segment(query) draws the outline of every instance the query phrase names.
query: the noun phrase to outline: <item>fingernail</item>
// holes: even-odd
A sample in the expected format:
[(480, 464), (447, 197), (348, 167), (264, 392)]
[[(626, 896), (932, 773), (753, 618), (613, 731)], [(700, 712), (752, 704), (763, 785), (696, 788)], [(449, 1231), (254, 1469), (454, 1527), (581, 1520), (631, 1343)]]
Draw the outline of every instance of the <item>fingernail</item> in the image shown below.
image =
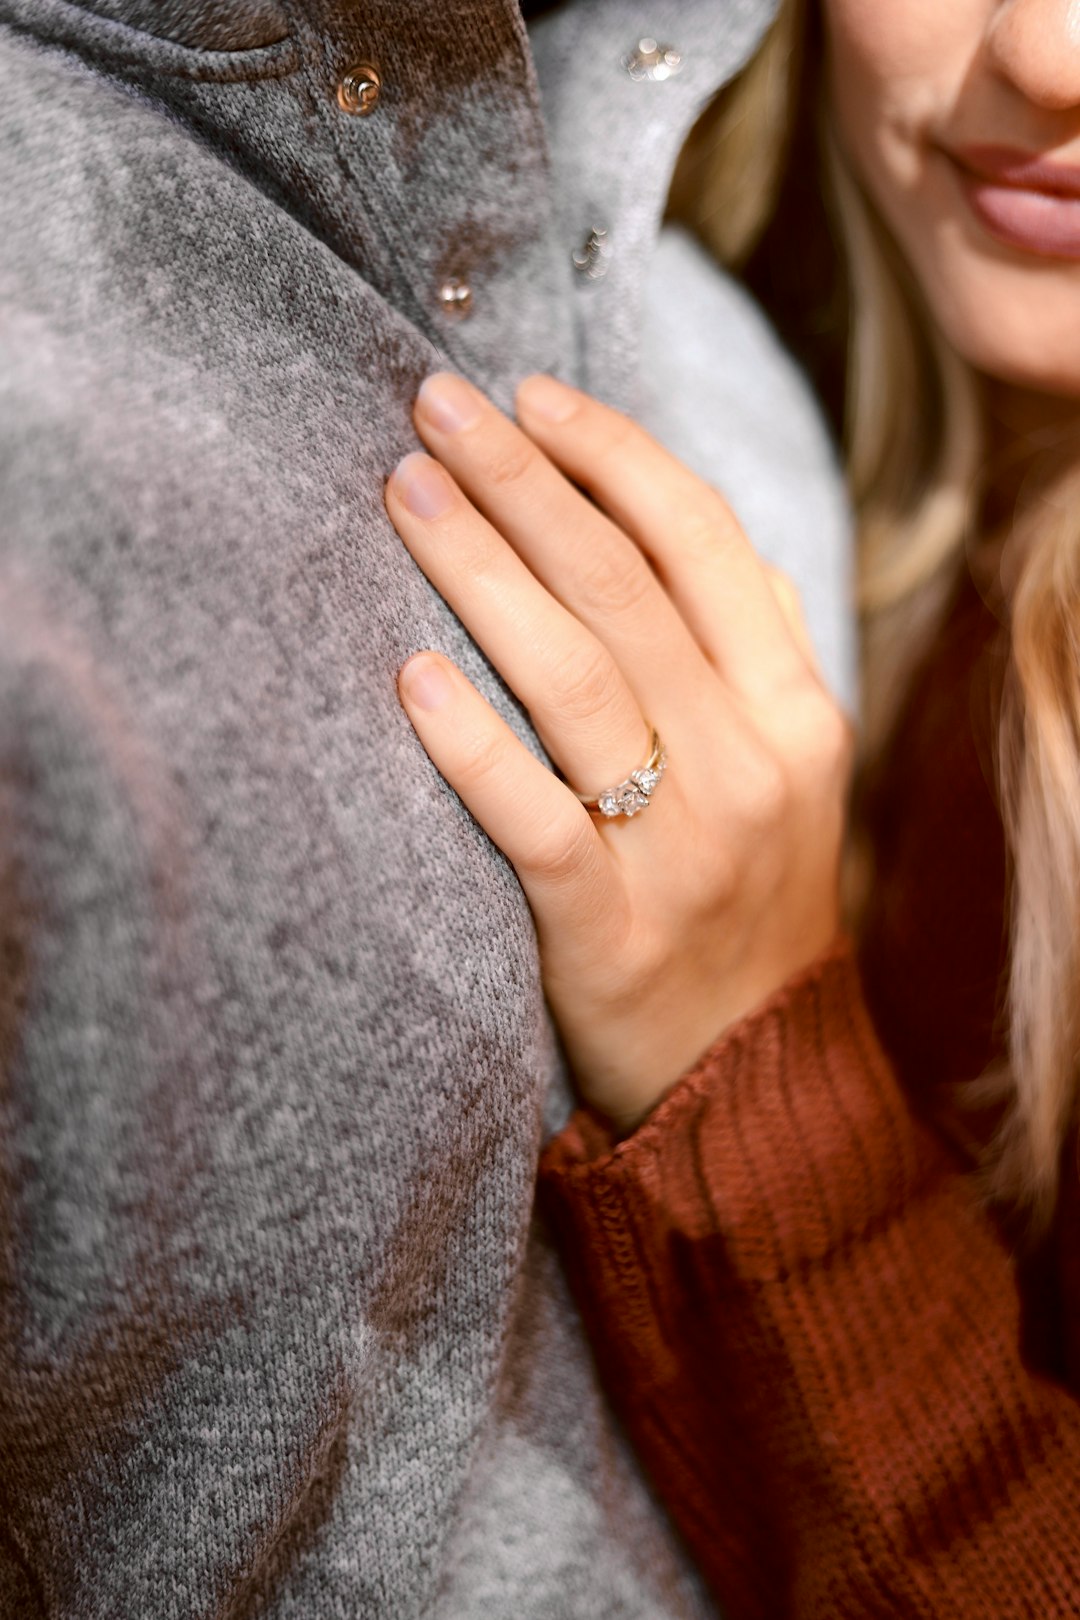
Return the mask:
[(445, 432), (453, 433), (471, 425), (480, 418), (481, 407), (476, 391), (462, 378), (450, 372), (433, 373), (424, 380), (417, 393), (417, 401), (421, 408), (421, 414), (437, 428)]
[(517, 402), (536, 415), (551, 421), (558, 422), (567, 420), (577, 409), (580, 397), (577, 390), (544, 373), (537, 373), (526, 378), (519, 386), (517, 392)]
[(392, 478), (396, 491), (404, 503), (413, 514), (425, 519), (434, 518), (450, 506), (453, 494), (453, 487), (447, 475), (435, 460), (418, 450), (404, 456), (394, 470)]
[(452, 691), (452, 682), (440, 661), (424, 654), (416, 654), (402, 666), (399, 677), (404, 694), (411, 703), (426, 710), (432, 710), (442, 707), (450, 698)]

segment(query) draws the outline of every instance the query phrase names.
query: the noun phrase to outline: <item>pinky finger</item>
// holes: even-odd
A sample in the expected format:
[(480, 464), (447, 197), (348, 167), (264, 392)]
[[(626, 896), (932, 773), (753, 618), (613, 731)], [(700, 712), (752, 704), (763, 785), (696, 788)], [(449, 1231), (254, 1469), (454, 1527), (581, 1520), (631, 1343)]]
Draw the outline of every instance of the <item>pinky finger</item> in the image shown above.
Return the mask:
[(785, 571), (765, 562), (764, 568), (792, 636), (814, 674), (823, 682), (824, 678), (820, 663), (806, 621), (800, 592), (791, 577)]
[(612, 863), (590, 815), (562, 781), (526, 748), (506, 723), (454, 665), (437, 653), (416, 653), (401, 667), (398, 684), (401, 701), (430, 758), (481, 826), (514, 866), (539, 926), (556, 928), (581, 915), (582, 902), (603, 904), (603, 888), (615, 882)]

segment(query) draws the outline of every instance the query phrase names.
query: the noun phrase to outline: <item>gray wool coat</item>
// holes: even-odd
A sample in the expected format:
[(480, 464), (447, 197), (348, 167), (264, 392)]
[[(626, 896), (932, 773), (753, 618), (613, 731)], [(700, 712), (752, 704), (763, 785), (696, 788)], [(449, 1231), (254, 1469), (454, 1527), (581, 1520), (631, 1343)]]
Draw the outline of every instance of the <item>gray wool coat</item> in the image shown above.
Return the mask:
[[(682, 232), (656, 230), (675, 154), (698, 110), (755, 50), (775, 0), (571, 0), (525, 28), (515, 0), (0, 0), (0, 1615), (71, 1620), (358, 1620), (362, 1618), (691, 1620), (713, 1611), (610, 1414), (548, 1239), (532, 1216), (536, 1154), (573, 1101), (541, 990), (530, 913), (513, 873), (430, 763), (396, 698), (396, 670), (417, 647), (443, 648), (543, 758), (525, 711), (408, 556), (382, 507), (384, 478), (415, 441), (409, 405), (428, 370), (459, 368), (508, 409), (519, 377), (546, 368), (635, 414), (730, 495), (760, 549), (797, 578), (829, 681), (853, 705), (848, 519), (835, 456), (806, 383), (746, 295)], [(680, 49), (681, 68), (667, 80), (629, 72), (623, 59), (645, 33)], [(361, 64), (377, 69), (380, 93), (366, 115), (341, 106), (338, 84)], [(601, 276), (573, 267), (595, 225), (607, 229)]]

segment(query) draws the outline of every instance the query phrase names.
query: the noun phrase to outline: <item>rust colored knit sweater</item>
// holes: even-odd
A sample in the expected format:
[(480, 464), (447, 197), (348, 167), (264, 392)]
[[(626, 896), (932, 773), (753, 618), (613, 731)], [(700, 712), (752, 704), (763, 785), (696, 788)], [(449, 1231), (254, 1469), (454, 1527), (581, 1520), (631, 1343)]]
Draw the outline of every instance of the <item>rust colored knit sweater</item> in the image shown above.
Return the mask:
[(582, 1109), (544, 1151), (540, 1188), (607, 1386), (641, 1457), (730, 1620), (972, 1616), (987, 1620), (1080, 1614), (1080, 1275), (1080, 1223), (1075, 1144), (1071, 1144), (1054, 1234), (1020, 1266), (1004, 1233), (977, 1200), (971, 1170), (971, 1128), (945, 1094), (949, 1082), (974, 1076), (994, 1050), (1008, 877), (989, 749), (1003, 657), (997, 618), (965, 571), (940, 639), (915, 678), (883, 766), (858, 796), (875, 848), (874, 899), (858, 944), (847, 934), (721, 1036), (630, 1137), (616, 1142), (601, 1119)]

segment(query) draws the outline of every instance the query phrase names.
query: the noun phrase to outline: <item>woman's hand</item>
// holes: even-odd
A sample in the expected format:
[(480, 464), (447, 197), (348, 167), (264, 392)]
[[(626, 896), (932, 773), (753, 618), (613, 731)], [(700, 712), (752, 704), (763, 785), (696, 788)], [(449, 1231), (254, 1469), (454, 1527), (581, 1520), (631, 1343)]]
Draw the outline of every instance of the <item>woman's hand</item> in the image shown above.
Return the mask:
[[(537, 733), (566, 783), (539, 762), (452, 663), (434, 651), (415, 654), (399, 673), (402, 702), (432, 760), (515, 868), (536, 918), (545, 992), (583, 1097), (625, 1132), (722, 1033), (833, 942), (840, 928), (839, 867), (852, 755), (853, 727), (821, 681), (793, 585), (759, 559), (725, 500), (624, 415), (543, 374), (525, 379), (517, 392), (518, 427), (464, 378), (441, 372), (425, 380), (416, 400), (415, 427), (429, 450), (406, 455), (386, 485), (387, 512), (415, 558), (529, 711)], [(573, 790), (591, 794), (622, 781), (649, 753), (650, 723), (666, 745), (669, 765), (648, 806), (632, 818), (608, 819), (585, 809)]]

